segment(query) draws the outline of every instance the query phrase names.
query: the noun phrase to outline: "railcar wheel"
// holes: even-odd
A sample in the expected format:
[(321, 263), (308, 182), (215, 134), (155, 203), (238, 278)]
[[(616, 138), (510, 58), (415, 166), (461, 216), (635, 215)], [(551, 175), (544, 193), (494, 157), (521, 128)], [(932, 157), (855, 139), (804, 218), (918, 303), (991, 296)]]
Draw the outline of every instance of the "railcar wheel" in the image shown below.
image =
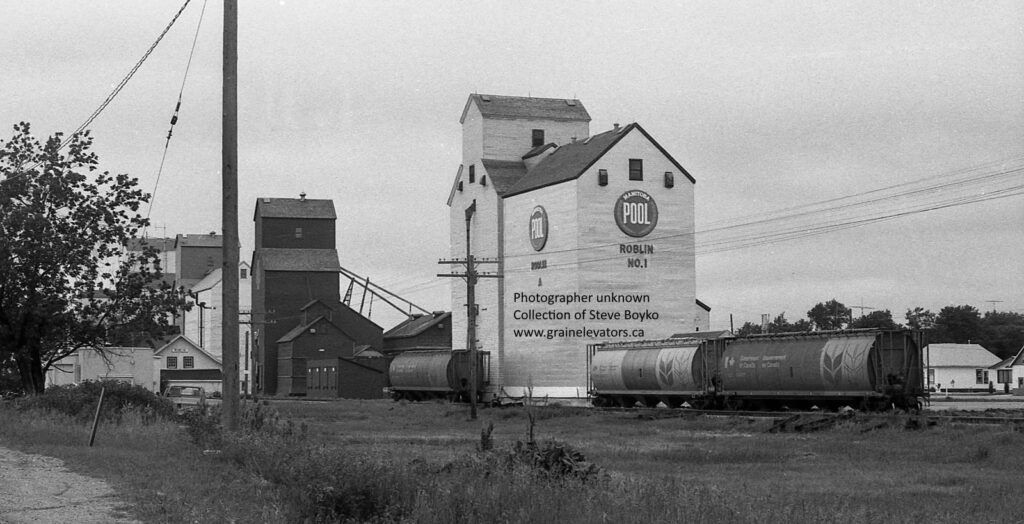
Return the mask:
[(661, 397), (661, 401), (668, 407), (674, 409), (679, 408), (682, 404), (682, 398), (676, 397), (664, 396), (666, 397)]
[(657, 407), (657, 406), (660, 401), (658, 397), (651, 396), (647, 396), (643, 398), (642, 402), (645, 406), (649, 408), (653, 408)]
[(732, 411), (737, 411), (742, 407), (743, 403), (742, 399), (739, 399), (734, 397), (730, 397), (725, 399), (724, 403), (725, 409)]

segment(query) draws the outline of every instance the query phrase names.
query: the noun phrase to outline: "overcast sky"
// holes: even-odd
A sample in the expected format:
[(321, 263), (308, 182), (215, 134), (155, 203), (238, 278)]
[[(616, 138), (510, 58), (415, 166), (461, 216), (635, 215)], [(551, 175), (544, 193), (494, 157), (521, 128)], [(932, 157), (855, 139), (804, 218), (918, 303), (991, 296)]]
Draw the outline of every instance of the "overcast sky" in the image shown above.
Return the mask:
[[(251, 258), (254, 201), (261, 196), (332, 198), (338, 212), (338, 245), (342, 265), (398, 292), (429, 309), (449, 309), (449, 282), (436, 278), (437, 259), (448, 255), (447, 195), (461, 158), (460, 114), (470, 92), (580, 99), (592, 115), (591, 133), (637, 121), (695, 177), (697, 231), (777, 210), (985, 166), (1020, 168), (1024, 148), (1024, 3), (1016, 2), (749, 2), (459, 2), (242, 1), (240, 9), (239, 168), (242, 259)], [(738, 325), (767, 313), (799, 320), (817, 302), (835, 298), (847, 304), (891, 309), (898, 322), (907, 308), (966, 304), (1024, 312), (1024, 196), (927, 212), (821, 236), (697, 256), (697, 297), (712, 307), (712, 328), (728, 328), (730, 312)], [(5, 140), (16, 122), (29, 120), (39, 136), (78, 127), (140, 58), (178, 10), (182, 1), (8, 1), (0, 19), (0, 122)], [(180, 113), (152, 210), (153, 235), (220, 231), (220, 140), (221, 2), (207, 4)], [(119, 96), (91, 126), (103, 169), (136, 175), (151, 192), (203, 2), (195, 0)], [(373, 319), (387, 328), (397, 320), (376, 303)], [(963, 185), (963, 197), (995, 188)]]

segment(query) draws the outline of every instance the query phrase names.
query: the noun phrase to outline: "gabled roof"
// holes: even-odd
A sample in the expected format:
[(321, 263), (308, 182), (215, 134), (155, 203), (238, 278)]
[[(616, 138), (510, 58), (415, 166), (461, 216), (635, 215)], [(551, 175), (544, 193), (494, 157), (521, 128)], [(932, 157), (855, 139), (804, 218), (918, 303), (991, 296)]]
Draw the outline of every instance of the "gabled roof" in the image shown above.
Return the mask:
[(222, 271), (220, 267), (212, 270), (197, 282), (191, 285), (189, 289), (195, 292), (199, 292), (206, 291), (211, 289), (222, 280), (221, 275)]
[(205, 234), (180, 234), (176, 236), (174, 244), (176, 250), (179, 246), (200, 247), (223, 247), (223, 237), (214, 233), (207, 233)]
[(256, 255), (260, 260), (264, 271), (304, 271), (337, 272), (340, 267), (337, 252), (331, 249), (296, 249), (274, 248), (262, 248), (255, 251)]
[(1008, 367), (1024, 365), (1024, 347), (1022, 347), (1016, 355), (1007, 358), (997, 364), (990, 367), (990, 369), (1006, 368)]
[(211, 354), (201, 347), (195, 342), (183, 335), (177, 335), (154, 352), (154, 356), (158, 355), (173, 344), (179, 339), (181, 339), (187, 344), (191, 346), (200, 353), (206, 356), (219, 365), (222, 365), (222, 361)]
[(383, 354), (375, 350), (369, 345), (360, 345), (355, 347), (352, 358), (381, 358), (385, 356)]
[(269, 218), (293, 218), (316, 219), (337, 219), (332, 199), (312, 199), (272, 198), (262, 197), (257, 199), (254, 215), (254, 219), (258, 217)]
[(1024, 345), (1015, 356), (1011, 364), (1009, 365), (1015, 366), (1024, 365)]
[(320, 303), (324, 308), (331, 309), (327, 304), (318, 298), (314, 298), (299, 308), (299, 310), (304, 312), (314, 306), (315, 304)]
[(444, 322), (448, 322), (451, 317), (451, 312), (443, 312), (439, 311), (428, 315), (415, 315), (411, 318), (409, 318), (390, 329), (383, 335), (385, 339), (408, 338), (416, 336), (433, 327)]
[(506, 96), (500, 95), (470, 94), (460, 118), (460, 123), (464, 123), (470, 104), (476, 104), (484, 118), (517, 119), (515, 118), (566, 121), (590, 121), (591, 117), (578, 99), (564, 99)]
[(528, 173), (525, 164), (521, 161), (510, 161), (504, 160), (482, 159), (481, 162), (486, 172), (490, 176), (491, 182), (499, 196), (504, 194)]
[(963, 344), (941, 343), (928, 345), (926, 351), (929, 367), (963, 367), (986, 368), (1000, 362), (999, 358), (978, 344)]
[(632, 123), (622, 128), (610, 130), (593, 136), (587, 139), (563, 145), (542, 160), (502, 196), (508, 197), (578, 178), (624, 137), (635, 130), (641, 133), (684, 175), (694, 184), (696, 180), (637, 123)]
[(278, 339), (276, 343), (286, 343), (291, 342), (303, 334), (309, 329), (314, 327), (317, 324), (322, 321), (332, 326), (351, 340), (356, 340), (350, 334), (337, 324), (333, 322), (325, 316), (321, 315), (305, 324), (301, 324), (297, 326)]

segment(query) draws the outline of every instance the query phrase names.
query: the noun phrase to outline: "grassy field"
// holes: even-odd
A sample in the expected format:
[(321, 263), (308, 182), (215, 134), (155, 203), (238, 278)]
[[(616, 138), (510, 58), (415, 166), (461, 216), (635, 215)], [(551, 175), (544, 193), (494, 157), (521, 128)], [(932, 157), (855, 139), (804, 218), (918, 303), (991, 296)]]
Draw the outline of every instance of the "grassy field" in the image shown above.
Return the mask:
[[(853, 421), (829, 430), (810, 434), (766, 433), (772, 421), (721, 417), (648, 419), (632, 413), (597, 413), (586, 409), (550, 408), (534, 409), (536, 440), (563, 442), (604, 471), (583, 479), (537, 472), (535, 467), (511, 459), (515, 442), (528, 440), (529, 418), (525, 407), (481, 409), (478, 421), (469, 420), (467, 407), (449, 404), (378, 401), (309, 402), (273, 401), (269, 405), (280, 414), (275, 430), (224, 440), (221, 454), (203, 454), (178, 424), (167, 422), (145, 425), (128, 417), (119, 425), (102, 426), (96, 448), (86, 448), (88, 429), (81, 424), (1, 408), (0, 445), (60, 457), (75, 471), (108, 479), (129, 502), (132, 513), (145, 522), (289, 522), (302, 521), (469, 522), (1016, 522), (1024, 511), (1024, 498), (1017, 496), (1024, 459), (1024, 435), (1010, 427), (944, 425), (923, 430), (879, 429)], [(491, 425), (494, 450), (480, 453), (481, 430)]]

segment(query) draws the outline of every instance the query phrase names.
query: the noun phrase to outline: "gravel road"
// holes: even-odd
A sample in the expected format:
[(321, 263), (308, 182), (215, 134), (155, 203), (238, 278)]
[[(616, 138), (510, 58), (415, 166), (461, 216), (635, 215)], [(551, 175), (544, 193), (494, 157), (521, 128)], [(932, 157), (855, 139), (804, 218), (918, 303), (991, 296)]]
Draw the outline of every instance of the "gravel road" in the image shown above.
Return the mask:
[(34, 523), (115, 523), (122, 524), (138, 522), (117, 509), (126, 505), (115, 497), (115, 493), (105, 481), (77, 474), (66, 469), (62, 461), (56, 458), (25, 453), (0, 447), (0, 523), (11, 524)]

